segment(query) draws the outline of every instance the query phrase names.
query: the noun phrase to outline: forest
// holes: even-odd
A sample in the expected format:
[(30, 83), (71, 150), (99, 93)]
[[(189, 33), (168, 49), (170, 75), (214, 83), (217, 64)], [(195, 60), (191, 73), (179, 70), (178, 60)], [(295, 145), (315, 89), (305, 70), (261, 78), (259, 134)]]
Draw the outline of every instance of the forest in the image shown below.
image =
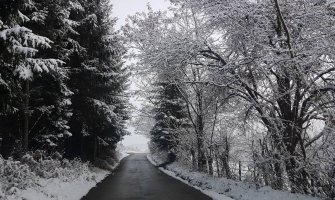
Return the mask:
[[(193, 169), (217, 177), (253, 182), (261, 186), (268, 186), (274, 189), (306, 194), (334, 200), (335, 156), (335, 117), (335, 88), (334, 45), (335, 5), (334, 1), (318, 0), (298, 0), (292, 1), (280, 0), (231, 0), (227, 1), (215, 0), (170, 0), (173, 6), (166, 12), (157, 12), (148, 7), (148, 11), (130, 17), (129, 22), (123, 29), (131, 51), (130, 56), (138, 61), (135, 65), (138, 77), (145, 77), (141, 95), (147, 100), (144, 106), (137, 112), (138, 118), (133, 122), (140, 132), (147, 132), (151, 139), (150, 150), (159, 157), (165, 157), (168, 163), (176, 160)], [(149, 123), (153, 128), (147, 129)]]
[[(120, 30), (115, 30), (116, 21), (110, 0), (0, 0), (0, 199), (31, 187), (32, 177), (36, 175), (46, 178), (62, 177), (68, 182), (67, 176), (86, 177), (93, 165), (108, 170), (117, 162), (117, 145), (128, 133), (127, 126), (134, 126), (137, 132), (150, 138), (149, 147), (151, 156), (164, 162), (158, 167), (165, 167), (172, 163), (178, 163), (194, 172), (198, 172), (212, 178), (252, 183), (256, 188), (265, 187), (284, 192), (308, 195), (312, 198), (335, 199), (335, 0), (170, 0), (171, 5), (167, 11), (154, 11), (148, 3), (148, 10), (131, 16)], [(135, 96), (143, 102), (140, 106), (131, 105), (129, 96)], [(131, 82), (139, 83), (135, 93), (130, 86)]]
[(61, 155), (70, 159), (78, 157), (85, 161), (96, 163), (111, 157), (116, 143), (126, 134), (125, 125), (128, 115), (128, 98), (126, 92), (129, 73), (123, 65), (122, 58), (126, 51), (122, 41), (114, 29), (115, 19), (111, 18), (111, 6), (107, 0), (98, 1), (76, 0), (1, 0), (0, 6), (0, 119), (1, 155), (5, 158), (11, 157), (19, 158), (28, 152), (34, 152), (38, 150), (41, 154), (51, 155), (57, 152)]

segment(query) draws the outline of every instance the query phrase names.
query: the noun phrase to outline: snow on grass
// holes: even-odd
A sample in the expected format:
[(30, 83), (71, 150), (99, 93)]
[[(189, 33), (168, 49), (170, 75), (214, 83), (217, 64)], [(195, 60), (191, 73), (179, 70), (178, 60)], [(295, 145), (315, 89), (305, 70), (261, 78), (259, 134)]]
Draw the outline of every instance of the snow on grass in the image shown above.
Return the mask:
[(83, 196), (88, 193), (89, 190), (106, 177), (109, 172), (107, 171), (95, 168), (87, 174), (83, 174), (78, 177), (74, 180), (69, 182), (65, 182), (58, 178), (54, 178), (48, 179), (40, 178), (38, 181), (38, 187), (32, 187), (18, 192), (12, 195), (8, 195), (5, 199), (10, 200), (79, 200)]
[[(106, 177), (111, 172), (109, 171), (97, 168), (88, 163), (84, 163), (79, 160), (69, 160), (58, 158), (42, 158), (36, 161), (31, 155), (27, 154), (19, 161), (15, 161), (11, 159), (6, 160), (0, 157), (0, 199), (3, 200), (78, 200), (89, 192), (89, 190)], [(117, 149), (117, 157), (119, 161), (129, 155), (124, 152)], [(120, 164), (117, 162), (110, 168), (114, 169)]]
[(127, 152), (125, 148), (119, 143), (116, 149), (117, 155), (117, 156), (120, 162), (123, 158), (124, 158), (128, 156), (129, 156), (129, 152)]
[[(217, 193), (217, 192), (205, 189), (203, 189), (199, 187), (192, 184), (186, 180), (176, 175), (173, 171), (167, 170), (161, 167), (159, 169), (165, 173), (166, 174), (172, 177), (198, 190), (210, 197), (214, 199), (215, 200), (234, 200), (222, 194)], [(153, 165), (158, 166), (158, 163), (162, 163), (159, 161), (157, 163), (157, 159), (153, 159), (153, 157), (149, 154), (147, 154), (147, 158)]]
[(147, 154), (147, 158), (149, 162), (155, 166), (158, 166), (158, 161), (156, 159), (154, 160), (152, 155), (151, 154)]
[[(203, 173), (193, 171), (180, 164), (176, 162), (169, 165), (164, 168), (158, 168), (163, 172), (177, 179), (182, 181), (206, 194), (216, 200), (232, 200), (230, 199), (239, 200), (320, 200), (317, 198), (300, 194), (294, 194), (287, 192), (274, 190), (269, 187), (258, 187), (254, 184), (245, 182), (236, 181), (224, 178), (213, 177)], [(148, 155), (148, 160), (156, 166), (160, 163), (162, 163), (158, 158), (152, 155)]]

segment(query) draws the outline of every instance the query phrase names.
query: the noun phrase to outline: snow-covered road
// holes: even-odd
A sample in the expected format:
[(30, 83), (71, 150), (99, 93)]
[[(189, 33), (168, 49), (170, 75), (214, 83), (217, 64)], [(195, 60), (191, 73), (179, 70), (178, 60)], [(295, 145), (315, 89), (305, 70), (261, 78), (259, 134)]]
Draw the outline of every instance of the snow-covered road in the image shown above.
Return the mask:
[(122, 160), (119, 169), (116, 170), (115, 174), (108, 177), (91, 190), (82, 200), (111, 200), (109, 199), (118, 200), (132, 199), (141, 200), (209, 200), (211, 199), (199, 191), (165, 174), (152, 165), (147, 159), (145, 154), (133, 154)]

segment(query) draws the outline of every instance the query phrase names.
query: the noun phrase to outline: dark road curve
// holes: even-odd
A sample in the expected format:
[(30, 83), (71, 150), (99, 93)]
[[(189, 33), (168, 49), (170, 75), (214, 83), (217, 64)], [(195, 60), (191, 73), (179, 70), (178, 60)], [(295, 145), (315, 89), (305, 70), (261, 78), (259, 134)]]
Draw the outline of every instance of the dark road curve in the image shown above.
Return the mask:
[(212, 199), (199, 191), (165, 174), (158, 169), (149, 162), (146, 157), (146, 154), (132, 154), (122, 160), (119, 167), (114, 174), (110, 175), (101, 182), (97, 184), (97, 186), (91, 189), (88, 194), (80, 200), (210, 200)]

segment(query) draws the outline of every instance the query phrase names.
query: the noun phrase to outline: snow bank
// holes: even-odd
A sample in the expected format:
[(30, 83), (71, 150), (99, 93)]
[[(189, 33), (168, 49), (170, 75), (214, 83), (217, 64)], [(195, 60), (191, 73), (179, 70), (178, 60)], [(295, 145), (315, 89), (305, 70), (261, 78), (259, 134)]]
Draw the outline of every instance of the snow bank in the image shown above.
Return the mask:
[[(300, 194), (294, 194), (287, 192), (274, 190), (269, 187), (258, 187), (254, 184), (245, 182), (241, 182), (227, 179), (223, 178), (213, 177), (203, 173), (193, 171), (182, 165), (176, 162), (169, 165), (164, 168), (158, 168), (163, 172), (177, 179), (182, 181), (206, 194), (216, 200), (232, 200), (230, 199), (239, 200), (320, 200), (317, 198)], [(152, 155), (148, 155), (148, 160), (152, 163), (157, 166), (161, 161), (156, 157)]]
[(120, 144), (119, 143), (116, 149), (117, 155), (117, 156), (120, 162), (123, 158), (124, 158), (128, 156), (129, 156), (129, 152)]
[[(79, 160), (69, 160), (58, 158), (40, 158), (36, 160), (32, 155), (27, 154), (19, 161), (15, 161), (11, 159), (6, 160), (0, 157), (0, 199), (3, 200), (78, 200), (89, 192), (89, 190), (106, 177), (111, 172), (94, 167), (88, 163), (84, 163)], [(128, 155), (123, 152), (118, 152), (119, 161)], [(119, 163), (115, 163), (113, 170), (117, 167)]]
[(40, 178), (37, 183), (38, 187), (27, 188), (26, 190), (18, 191), (14, 194), (6, 196), (4, 199), (9, 200), (79, 200), (83, 196), (88, 193), (89, 190), (93, 187), (99, 182), (104, 179), (109, 172), (102, 170), (98, 169), (94, 169), (87, 173), (88, 174), (83, 174), (78, 177), (74, 180), (69, 182), (65, 182), (58, 178), (44, 179), (46, 178)]

